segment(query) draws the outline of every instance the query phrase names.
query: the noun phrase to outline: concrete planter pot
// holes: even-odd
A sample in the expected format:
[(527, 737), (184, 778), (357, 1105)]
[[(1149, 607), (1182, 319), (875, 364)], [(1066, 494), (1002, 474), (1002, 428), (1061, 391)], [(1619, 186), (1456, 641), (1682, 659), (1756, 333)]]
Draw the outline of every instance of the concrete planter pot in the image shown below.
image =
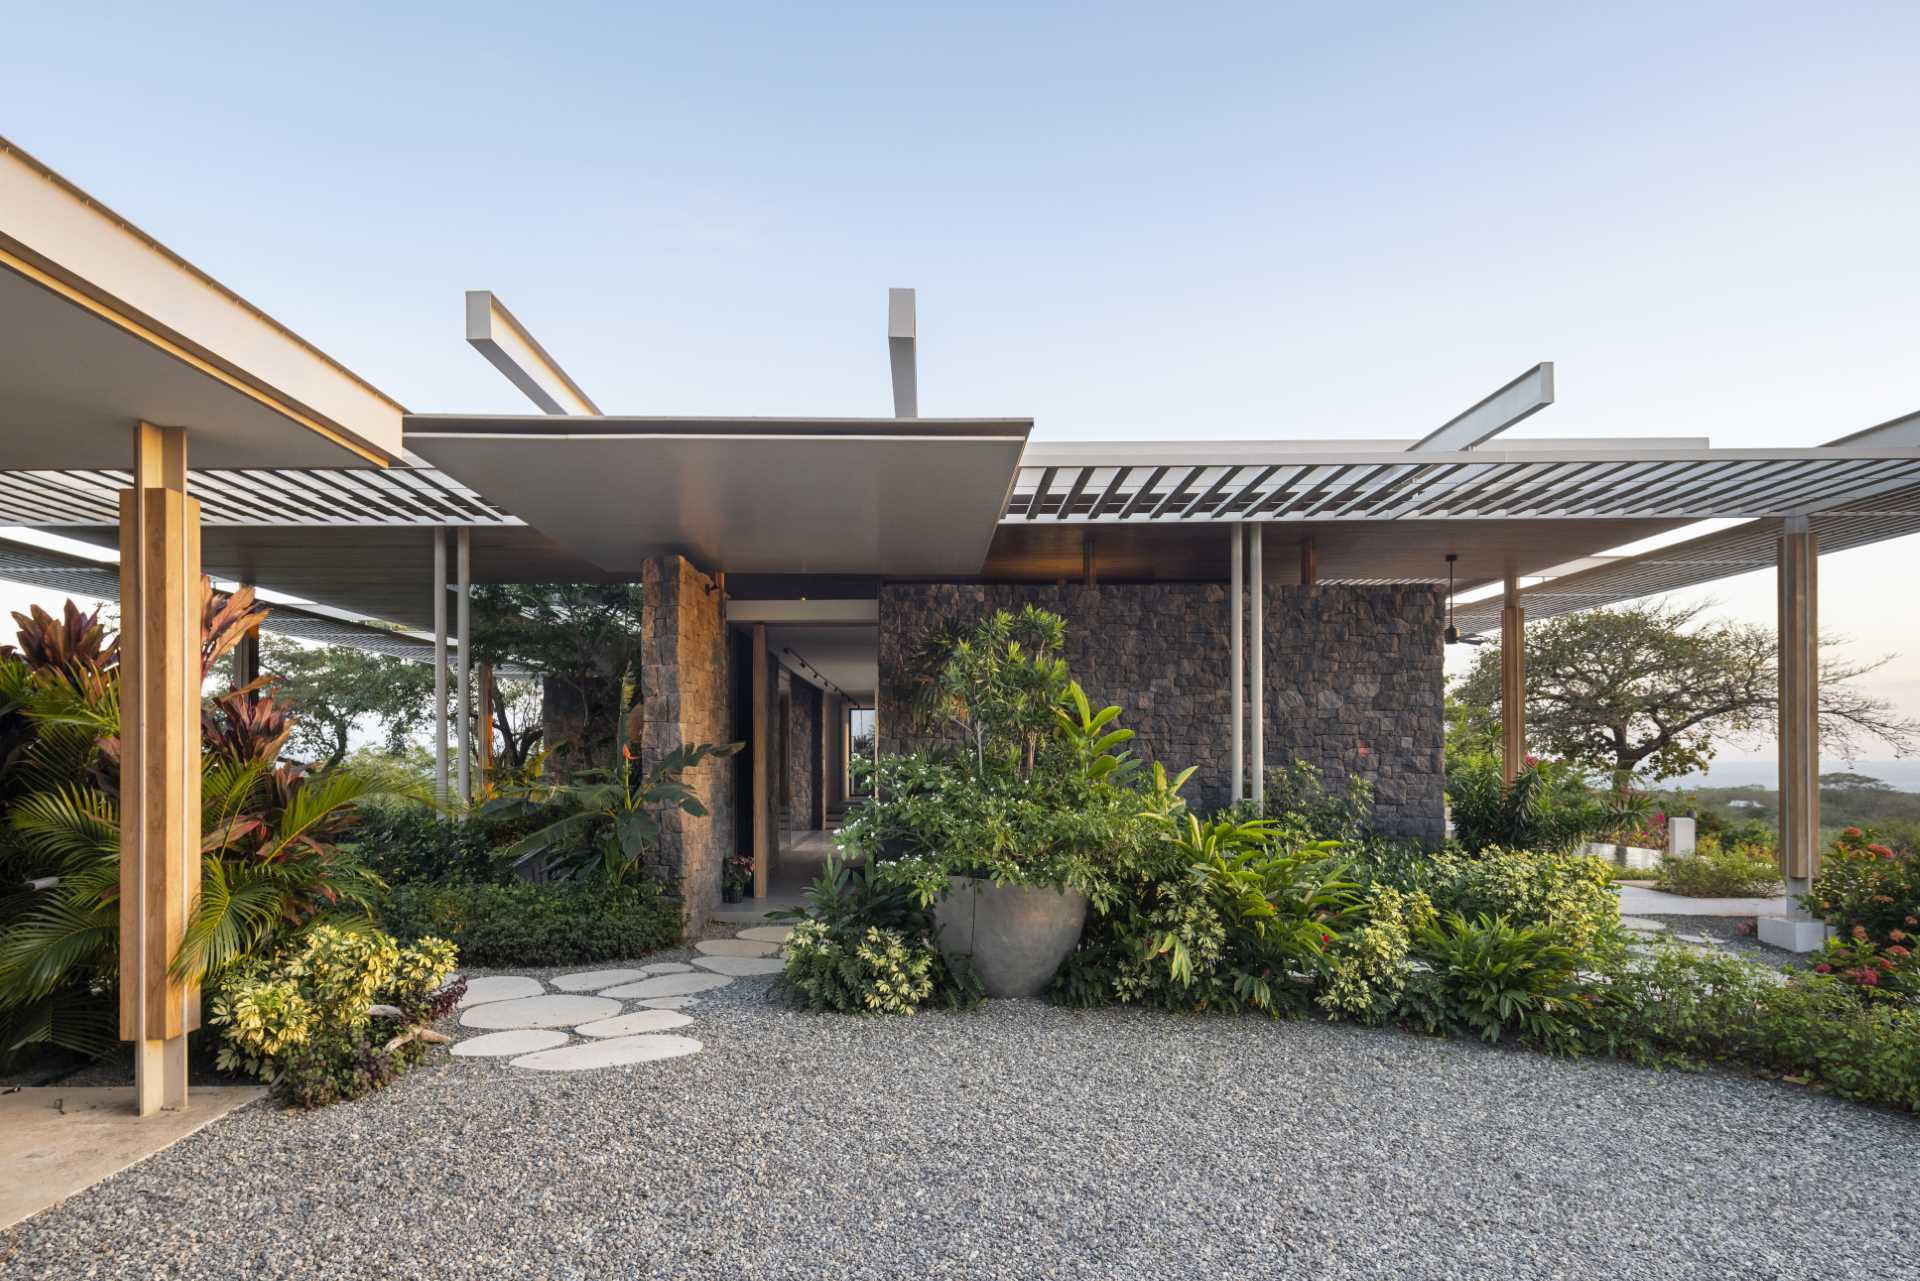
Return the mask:
[(969, 968), (979, 977), (988, 997), (1021, 998), (1038, 996), (1047, 988), (1062, 962), (1079, 942), (1089, 901), (1078, 891), (995, 884), (986, 878), (950, 877), (950, 888), (934, 907), (937, 943), (944, 958), (957, 969)]

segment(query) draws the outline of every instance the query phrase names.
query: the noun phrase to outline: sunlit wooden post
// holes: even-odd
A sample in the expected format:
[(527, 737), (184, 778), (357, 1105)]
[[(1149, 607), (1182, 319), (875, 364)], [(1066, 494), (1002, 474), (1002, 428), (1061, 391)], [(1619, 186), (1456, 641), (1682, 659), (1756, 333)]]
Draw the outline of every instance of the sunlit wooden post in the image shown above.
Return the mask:
[(487, 793), (493, 761), (493, 717), (494, 671), (492, 663), (485, 662), (478, 664), (476, 728), (478, 732), (478, 784), (481, 795)]
[(199, 505), (186, 494), (186, 432), (139, 423), (134, 432), (134, 487), (120, 492), (121, 605), (120, 918), (120, 1035), (135, 1045), (136, 1111), (141, 1115), (187, 1105), (187, 1034), (200, 1026), (199, 986), (175, 982), (168, 973), (200, 886), (200, 643), (201, 625)]
[(1506, 578), (1501, 624), (1501, 713), (1503, 740), (1503, 771), (1506, 782), (1511, 784), (1522, 768), (1526, 753), (1525, 663), (1525, 615), (1517, 577), (1510, 572)]
[(1819, 648), (1817, 595), (1818, 539), (1806, 517), (1787, 518), (1777, 544), (1778, 659), (1779, 857), (1787, 895), (1785, 915), (1758, 918), (1758, 935), (1763, 942), (1799, 953), (1819, 948), (1827, 931), (1798, 902), (1820, 870), (1819, 744)]

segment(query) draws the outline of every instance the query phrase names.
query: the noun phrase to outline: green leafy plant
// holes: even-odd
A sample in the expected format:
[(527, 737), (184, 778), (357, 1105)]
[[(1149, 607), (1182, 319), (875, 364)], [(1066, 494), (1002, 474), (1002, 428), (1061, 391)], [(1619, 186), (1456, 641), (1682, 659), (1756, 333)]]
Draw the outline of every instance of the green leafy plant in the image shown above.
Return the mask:
[(388, 1083), (447, 1039), (427, 1025), (451, 1011), (464, 993), (465, 981), (445, 985), (456, 964), (456, 948), (446, 941), (428, 938), (406, 947), (375, 931), (348, 933), (322, 925), (265, 961), (251, 961), (228, 976), (211, 1002), (210, 1025), (221, 1029), (222, 1044), (216, 1063), (223, 1070), (243, 1070), (271, 1084), (280, 1097), (306, 1108), (366, 1095)]
[(709, 760), (731, 757), (745, 745), (736, 741), (729, 744), (687, 744), (665, 755), (649, 774), (637, 774), (630, 749), (623, 753), (621, 766), (609, 776), (596, 771), (583, 771), (574, 782), (537, 785), (486, 803), (480, 813), (492, 818), (523, 818), (534, 813), (549, 820), (501, 851), (501, 860), (518, 869), (540, 860), (543, 875), (563, 879), (591, 877), (606, 885), (620, 885), (640, 867), (644, 855), (656, 846), (660, 832), (659, 811), (670, 808), (698, 817), (708, 813), (693, 787), (682, 780), (684, 774)]
[(930, 1002), (956, 1008), (978, 1002), (982, 994), (976, 978), (948, 967), (933, 943), (931, 914), (911, 885), (872, 866), (847, 866), (830, 857), (818, 878), (808, 887), (803, 910), (771, 913), (770, 917), (796, 921), (786, 944), (782, 985), (809, 1009), (837, 1011), (910, 1014)]
[(952, 622), (936, 624), (919, 637), (906, 663), (906, 702), (922, 725), (950, 725), (966, 738), (977, 776), (984, 776), (1003, 751), (1024, 775), (1033, 773), (1041, 742), (1057, 728), (1056, 712), (1068, 684), (1067, 667), (1058, 654), (1064, 642), (1065, 622), (1059, 616), (1027, 605), (1018, 615), (999, 609), (971, 625)]
[(1367, 778), (1354, 774), (1339, 792), (1328, 789), (1321, 769), (1308, 762), (1296, 759), (1292, 764), (1268, 771), (1264, 789), (1264, 814), (1275, 823), (1298, 831), (1307, 839), (1337, 840), (1348, 844), (1363, 839), (1371, 826), (1373, 811), (1373, 786)]
[(1820, 872), (1801, 902), (1842, 936), (1851, 936), (1856, 927), (1877, 943), (1906, 943), (1894, 937), (1895, 930), (1905, 935), (1920, 934), (1920, 855), (1883, 844), (1870, 829), (1851, 827), (1842, 831), (1824, 856)]
[(1409, 1013), (1430, 1031), (1472, 1031), (1491, 1043), (1510, 1033), (1557, 1053), (1579, 1051), (1586, 1022), (1586, 1002), (1578, 975), (1578, 953), (1545, 925), (1518, 926), (1502, 917), (1481, 916), (1473, 921), (1453, 912), (1419, 933), (1418, 956), (1431, 968), (1412, 977), (1404, 1000)]
[(657, 882), (634, 877), (616, 888), (581, 882), (432, 885), (424, 883), (395, 886), (380, 897), (376, 908), (381, 927), (404, 941), (436, 936), (453, 940), (469, 965), (500, 967), (569, 965), (636, 958), (676, 943), (682, 934), (682, 903), (663, 894)]
[(1690, 856), (1673, 856), (1662, 859), (1657, 888), (1666, 892), (1695, 897), (1737, 897), (1778, 895), (1782, 889), (1782, 881), (1776, 857), (1770, 849), (1748, 845), (1727, 845), (1711, 838), (1702, 838), (1695, 853)]
[(1578, 771), (1559, 762), (1530, 760), (1509, 785), (1505, 780), (1501, 763), (1496, 757), (1472, 756), (1449, 759), (1446, 788), (1457, 841), (1470, 853), (1493, 847), (1566, 852), (1604, 833), (1635, 823), (1651, 802), (1642, 795), (1621, 787), (1603, 795), (1594, 791)]

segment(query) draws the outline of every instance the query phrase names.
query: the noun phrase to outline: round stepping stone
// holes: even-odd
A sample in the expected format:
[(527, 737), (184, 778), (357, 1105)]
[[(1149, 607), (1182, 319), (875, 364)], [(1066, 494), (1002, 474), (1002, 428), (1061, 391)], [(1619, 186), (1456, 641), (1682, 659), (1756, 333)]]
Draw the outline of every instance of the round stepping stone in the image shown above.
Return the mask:
[(597, 1038), (622, 1037), (646, 1033), (662, 1032), (689, 1025), (693, 1021), (686, 1015), (670, 1010), (647, 1009), (581, 1025), (575, 1030), (582, 1035)]
[(776, 958), (737, 956), (703, 956), (695, 959), (698, 965), (719, 974), (739, 976), (775, 974), (784, 970), (784, 962)]
[(512, 1060), (513, 1066), (542, 1071), (577, 1071), (679, 1057), (696, 1053), (702, 1048), (701, 1043), (693, 1038), (673, 1035), (641, 1035), (588, 1042), (534, 1053)]
[(736, 937), (740, 939), (759, 942), (784, 943), (792, 931), (792, 926), (759, 926), (739, 931)]
[(486, 1004), (468, 1011), (461, 1016), (461, 1026), (496, 1029), (569, 1027), (618, 1014), (621, 1008), (618, 1001), (595, 996), (549, 994)]
[(695, 945), (697, 950), (705, 955), (743, 957), (765, 957), (777, 955), (781, 947), (777, 944), (735, 939), (702, 940)]
[(1621, 924), (1626, 928), (1637, 932), (1663, 932), (1667, 928), (1663, 923), (1642, 917), (1623, 915), (1620, 919)]
[(678, 973), (659, 975), (634, 983), (606, 990), (601, 994), (606, 997), (629, 998), (652, 998), (689, 995), (724, 986), (732, 982), (731, 978), (718, 974)]
[(538, 996), (546, 990), (537, 979), (515, 976), (489, 976), (469, 979), (467, 990), (459, 1004), (460, 1009), (487, 1003)]
[(665, 1010), (679, 1010), (696, 1005), (701, 1001), (699, 996), (681, 995), (644, 999), (635, 1003), (642, 1007)]
[(651, 964), (641, 967), (642, 973), (648, 975), (657, 975), (693, 972), (693, 966), (678, 962), (661, 962)]
[(520, 1029), (489, 1033), (463, 1040), (453, 1045), (452, 1054), (457, 1057), (511, 1057), (553, 1048), (566, 1044), (569, 1038), (564, 1031), (536, 1029)]
[(550, 980), (553, 987), (565, 992), (590, 992), (645, 977), (645, 971), (637, 969), (620, 969), (616, 968), (561, 975)]

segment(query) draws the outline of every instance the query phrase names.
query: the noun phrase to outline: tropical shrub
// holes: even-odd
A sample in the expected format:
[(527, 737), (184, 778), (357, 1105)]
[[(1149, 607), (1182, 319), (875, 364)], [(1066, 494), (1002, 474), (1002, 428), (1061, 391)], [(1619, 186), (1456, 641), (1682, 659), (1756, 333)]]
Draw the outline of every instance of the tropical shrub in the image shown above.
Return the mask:
[(1801, 902), (1842, 936), (1851, 936), (1857, 927), (1864, 930), (1866, 937), (1882, 944), (1895, 943), (1911, 946), (1908, 940), (1895, 938), (1896, 930), (1905, 935), (1920, 934), (1920, 854), (1898, 851), (1878, 841), (1871, 831), (1855, 827), (1844, 830), (1823, 857), (1820, 873)]
[(216, 1065), (223, 1070), (243, 1070), (270, 1084), (278, 1096), (305, 1108), (359, 1097), (384, 1086), (447, 1039), (427, 1026), (453, 1009), (465, 991), (465, 980), (445, 985), (456, 964), (456, 948), (442, 939), (427, 938), (405, 948), (375, 930), (349, 933), (321, 925), (268, 960), (245, 962), (224, 979), (211, 1003), (210, 1025), (221, 1028), (222, 1043)]
[(1739, 897), (1776, 895), (1781, 892), (1783, 883), (1775, 854), (1770, 849), (1752, 845), (1728, 845), (1709, 837), (1702, 838), (1694, 855), (1669, 857), (1662, 860), (1657, 888), (1662, 891), (1695, 897)]
[(486, 820), (524, 823), (535, 829), (499, 852), (500, 861), (514, 869), (537, 866), (541, 879), (591, 879), (608, 886), (618, 886), (638, 872), (644, 855), (655, 847), (660, 833), (659, 812), (671, 808), (699, 818), (709, 813), (683, 775), (706, 761), (734, 756), (745, 744), (736, 742), (728, 744), (687, 744), (669, 753), (644, 776), (635, 770), (632, 748), (623, 748), (619, 767), (615, 771), (580, 770), (569, 783), (554, 783), (543, 780), (488, 802), (478, 811)]
[(1430, 968), (1414, 975), (1406, 990), (1404, 1004), (1408, 1015), (1431, 1031), (1473, 1032), (1492, 1043), (1509, 1033), (1553, 1051), (1579, 1050), (1588, 1020), (1577, 949), (1564, 943), (1549, 924), (1516, 925), (1503, 917), (1483, 915), (1472, 920), (1453, 912), (1419, 933), (1418, 953)]
[(615, 887), (573, 882), (539, 884), (519, 881), (502, 884), (467, 883), (398, 885), (383, 893), (376, 904), (380, 927), (405, 942), (436, 936), (454, 941), (468, 965), (495, 967), (564, 965), (634, 958), (678, 942), (682, 931), (682, 901), (667, 897), (656, 882), (636, 876)]
[[(10, 889), (0, 897), (0, 1060), (36, 1044), (99, 1056), (115, 1051), (117, 1039), (119, 844), (119, 647), (98, 619), (69, 603), (60, 621), (38, 610), (18, 616), (20, 646), (0, 654), (0, 785), (0, 870)], [(323, 923), (363, 929), (376, 881), (339, 843), (339, 838), (375, 789), (347, 771), (314, 774), (275, 762), (289, 726), (283, 711), (255, 685), (212, 698), (202, 720), (202, 889), (172, 968), (181, 978), (213, 986), (229, 968)], [(249, 588), (230, 594), (215, 591), (203, 576), (201, 677), (262, 617)]]
[(1372, 844), (1356, 850), (1356, 871), (1368, 882), (1384, 882), (1403, 890), (1425, 892), (1437, 913), (1467, 918), (1502, 917), (1515, 926), (1550, 926), (1567, 945), (1584, 951), (1618, 936), (1618, 901), (1611, 887), (1611, 870), (1606, 862), (1593, 856), (1492, 849), (1473, 856), (1452, 848), (1427, 855), (1400, 846)]
[(1623, 789), (1597, 793), (1577, 770), (1566, 763), (1531, 759), (1508, 785), (1499, 757), (1473, 754), (1448, 760), (1446, 788), (1456, 839), (1470, 853), (1492, 847), (1567, 852), (1597, 836), (1634, 823), (1650, 803), (1646, 797)]
[(1352, 924), (1322, 949), (1322, 987), (1315, 1001), (1331, 1018), (1352, 1017), (1371, 1023), (1387, 1022), (1400, 1007), (1413, 966), (1412, 954), (1416, 940), (1435, 923), (1436, 913), (1425, 892), (1400, 890), (1377, 880), (1366, 888)]
[(1359, 775), (1350, 776), (1344, 788), (1336, 792), (1327, 788), (1322, 772), (1310, 762), (1295, 760), (1292, 764), (1268, 771), (1263, 794), (1264, 816), (1278, 827), (1299, 832), (1304, 839), (1334, 840), (1349, 844), (1364, 839), (1371, 828), (1374, 804), (1372, 782)]
[(809, 1009), (848, 1012), (910, 1014), (930, 1003), (956, 1008), (977, 1002), (982, 995), (976, 978), (948, 967), (934, 944), (931, 913), (911, 886), (871, 866), (846, 866), (831, 858), (809, 889), (802, 910), (772, 914), (796, 922), (786, 944), (781, 986)]
[(526, 830), (477, 815), (448, 816), (427, 805), (383, 805), (367, 809), (346, 840), (358, 860), (392, 886), (416, 882), (491, 881), (500, 879), (503, 868), (498, 849), (526, 834)]

